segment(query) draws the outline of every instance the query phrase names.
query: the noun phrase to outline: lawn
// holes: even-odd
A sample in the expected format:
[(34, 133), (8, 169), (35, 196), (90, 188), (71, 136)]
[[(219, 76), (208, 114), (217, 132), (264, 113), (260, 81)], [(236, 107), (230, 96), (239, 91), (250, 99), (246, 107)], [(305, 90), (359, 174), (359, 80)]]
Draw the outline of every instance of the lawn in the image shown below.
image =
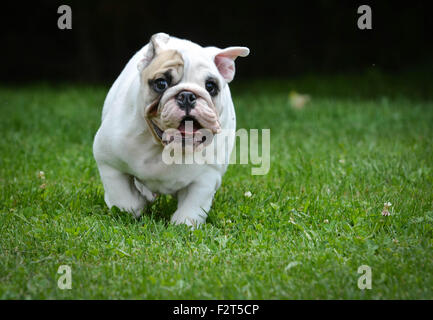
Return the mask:
[[(251, 176), (252, 165), (232, 165), (224, 177), (222, 186), (217, 193), (206, 224), (200, 229), (191, 232), (187, 227), (169, 225), (169, 218), (176, 208), (176, 199), (163, 195), (137, 220), (118, 210), (108, 210), (103, 199), (103, 189), (92, 154), (92, 141), (99, 124), (102, 104), (109, 86), (95, 85), (40, 84), (21, 86), (1, 86), (0, 95), (0, 299), (98, 299), (102, 298), (155, 299), (433, 299), (433, 86), (428, 77), (415, 74), (388, 76), (378, 73), (346, 76), (304, 76), (298, 78), (235, 82), (232, 87), (239, 128), (271, 128), (271, 169), (265, 176)], [(311, 94), (311, 102), (299, 111), (289, 105), (288, 96), (291, 90)], [(57, 287), (59, 265), (69, 265), (72, 271), (72, 290), (62, 290)], [(357, 285), (360, 265), (369, 265), (372, 271), (372, 290), (360, 290)], [(384, 202), (392, 202), (389, 216), (382, 216)]]

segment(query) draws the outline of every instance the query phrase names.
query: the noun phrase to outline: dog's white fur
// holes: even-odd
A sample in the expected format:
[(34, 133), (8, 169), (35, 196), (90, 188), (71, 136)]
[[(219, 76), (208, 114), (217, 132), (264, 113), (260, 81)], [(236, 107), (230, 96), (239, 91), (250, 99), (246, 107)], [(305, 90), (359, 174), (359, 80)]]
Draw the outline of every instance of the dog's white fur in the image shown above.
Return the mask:
[[(163, 147), (152, 134), (152, 130), (145, 118), (146, 105), (149, 101), (150, 92), (145, 79), (140, 79), (140, 72), (146, 68), (159, 51), (175, 50), (181, 55), (184, 62), (182, 79), (167, 91), (178, 91), (188, 88), (204, 91), (205, 78), (209, 73), (218, 78), (221, 88), (217, 96), (211, 98), (218, 116), (221, 129), (233, 129), (233, 134), (229, 138), (228, 145), (231, 152), (234, 143), (234, 132), (236, 127), (235, 112), (228, 84), (232, 80), (234, 73), (234, 61), (237, 56), (247, 56), (250, 50), (243, 47), (233, 47), (222, 50), (215, 47), (204, 48), (187, 40), (183, 40), (161, 33), (153, 36), (152, 41), (136, 53), (130, 60), (110, 89), (105, 101), (102, 114), (102, 122), (94, 141), (93, 150), (105, 191), (105, 201), (109, 208), (115, 206), (122, 210), (130, 212), (139, 217), (146, 203), (154, 200), (157, 193), (177, 195), (178, 206), (170, 221), (176, 224), (183, 223), (195, 227), (205, 222), (209, 210), (215, 193), (227, 168), (227, 164), (177, 164), (167, 165), (162, 160)], [(163, 95), (161, 100), (168, 99)]]

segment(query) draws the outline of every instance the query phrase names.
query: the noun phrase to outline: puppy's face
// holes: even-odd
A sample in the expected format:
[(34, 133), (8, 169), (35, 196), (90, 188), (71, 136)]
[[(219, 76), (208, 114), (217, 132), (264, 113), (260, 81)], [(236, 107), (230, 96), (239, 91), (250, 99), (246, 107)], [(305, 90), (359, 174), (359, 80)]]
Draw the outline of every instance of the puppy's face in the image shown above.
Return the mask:
[(145, 110), (145, 115), (158, 139), (164, 144), (169, 143), (176, 137), (175, 133), (180, 134), (183, 141), (193, 138), (193, 144), (197, 145), (203, 142), (197, 133), (201, 129), (206, 129), (212, 134), (217, 134), (220, 130), (219, 116), (215, 106), (216, 98), (220, 91), (221, 81), (216, 71), (211, 69), (206, 61), (200, 62), (198, 58), (188, 59), (189, 63), (185, 67), (185, 61), (181, 53), (177, 50), (167, 49), (157, 53), (150, 63), (141, 73), (142, 83), (146, 87), (148, 103)]
[[(221, 130), (219, 117), (224, 108), (222, 104), (221, 93), (228, 81), (224, 76), (220, 67), (231, 67), (221, 63), (220, 59), (216, 58), (217, 48), (203, 48), (188, 41), (176, 39), (171, 41), (170, 36), (163, 34), (153, 36), (149, 45), (149, 51), (139, 66), (141, 85), (145, 107), (144, 115), (156, 140), (165, 145), (175, 140), (184, 142), (189, 141), (196, 147)], [(231, 57), (227, 59), (234, 61)]]

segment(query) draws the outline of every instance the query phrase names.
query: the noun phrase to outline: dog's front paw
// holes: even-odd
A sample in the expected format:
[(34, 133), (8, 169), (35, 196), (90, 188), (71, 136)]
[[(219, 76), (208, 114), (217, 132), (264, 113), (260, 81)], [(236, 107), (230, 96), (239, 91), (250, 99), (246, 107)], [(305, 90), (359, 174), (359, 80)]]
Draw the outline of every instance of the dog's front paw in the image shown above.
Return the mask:
[(122, 211), (130, 213), (136, 218), (138, 219), (141, 215), (142, 212), (145, 205), (145, 200), (142, 198), (133, 199), (136, 201), (127, 202), (125, 201), (111, 201), (109, 198), (107, 192), (104, 197), (106, 203), (109, 208), (115, 207)]
[(200, 227), (206, 221), (206, 217), (204, 213), (198, 214), (187, 214), (180, 212), (182, 211), (177, 210), (173, 215), (171, 219), (171, 223), (176, 225), (183, 224), (184, 224), (192, 228), (192, 229), (196, 229)]

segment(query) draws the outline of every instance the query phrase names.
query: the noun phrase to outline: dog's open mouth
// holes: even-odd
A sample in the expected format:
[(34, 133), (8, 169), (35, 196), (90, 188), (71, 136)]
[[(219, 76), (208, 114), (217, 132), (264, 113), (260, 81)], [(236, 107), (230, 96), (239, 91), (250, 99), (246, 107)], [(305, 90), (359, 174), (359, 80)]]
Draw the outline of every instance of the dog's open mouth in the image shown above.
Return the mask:
[(187, 116), (182, 119), (177, 129), (174, 128), (168, 129), (165, 132), (161, 129), (152, 121), (150, 121), (153, 127), (154, 131), (162, 143), (166, 145), (174, 141), (182, 142), (183, 145), (190, 142), (195, 146), (205, 142), (207, 140), (205, 135), (201, 134), (200, 129), (203, 129), (202, 125), (192, 116)]
[(200, 129), (202, 129), (202, 127), (197, 120), (190, 116), (186, 116), (181, 122), (178, 128), (178, 129), (184, 138), (187, 135), (191, 135), (198, 131)]

